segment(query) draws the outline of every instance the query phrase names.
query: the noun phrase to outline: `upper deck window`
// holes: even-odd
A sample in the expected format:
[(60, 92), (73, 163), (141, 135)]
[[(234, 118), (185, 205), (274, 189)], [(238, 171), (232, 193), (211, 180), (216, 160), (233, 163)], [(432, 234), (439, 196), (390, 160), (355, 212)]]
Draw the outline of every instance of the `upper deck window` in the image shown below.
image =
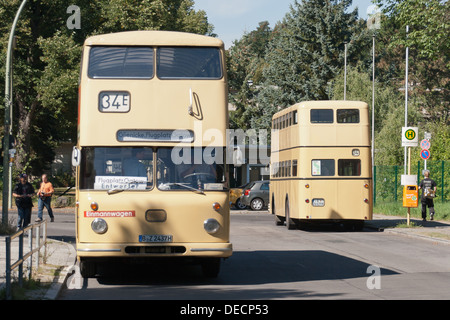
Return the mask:
[(310, 112), (310, 119), (311, 123), (333, 123), (334, 120), (333, 115), (333, 110), (331, 109), (311, 109)]
[(157, 56), (157, 74), (160, 79), (222, 79), (221, 57), (219, 48), (199, 47), (162, 47), (158, 49)]
[(337, 112), (337, 122), (340, 123), (358, 123), (360, 122), (359, 111), (358, 109), (338, 109)]
[(154, 50), (150, 47), (122, 47), (100, 46), (98, 47), (93, 47), (90, 52), (88, 75), (91, 78), (116, 79), (151, 79), (154, 74)]

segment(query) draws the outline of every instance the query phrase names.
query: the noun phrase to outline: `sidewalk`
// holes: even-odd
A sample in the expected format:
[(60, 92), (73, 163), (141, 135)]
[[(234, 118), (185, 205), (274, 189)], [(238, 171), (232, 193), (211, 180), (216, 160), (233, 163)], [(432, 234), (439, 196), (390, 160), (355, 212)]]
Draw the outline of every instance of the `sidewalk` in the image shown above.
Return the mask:
[[(37, 290), (27, 290), (26, 295), (27, 299), (34, 300), (52, 300), (56, 299), (69, 274), (71, 274), (72, 267), (76, 261), (76, 252), (74, 246), (64, 242), (51, 239), (47, 239), (46, 256), (46, 262), (44, 265), (42, 258), (44, 248), (41, 249), (40, 254), (41, 258), (40, 260), (38, 272), (35, 271), (36, 264), (34, 254), (33, 257), (33, 279), (39, 279), (41, 284)], [(5, 236), (0, 236), (0, 291), (6, 290), (6, 247)], [(18, 258), (18, 238), (11, 242), (11, 262), (14, 263)], [(28, 253), (28, 236), (24, 237), (24, 253)], [(17, 269), (13, 271), (12, 278), (17, 277)], [(28, 264), (24, 263), (24, 275), (28, 275), (25, 266)]]
[[(424, 222), (420, 219), (410, 219), (410, 223), (411, 227), (406, 227), (407, 218), (405, 217), (374, 214), (373, 220), (365, 223), (365, 226), (374, 229), (381, 231), (399, 234), (400, 235), (424, 239), (439, 243), (450, 244), (450, 221), (430, 221), (428, 220)], [(402, 225), (402, 227), (398, 227), (398, 225)]]

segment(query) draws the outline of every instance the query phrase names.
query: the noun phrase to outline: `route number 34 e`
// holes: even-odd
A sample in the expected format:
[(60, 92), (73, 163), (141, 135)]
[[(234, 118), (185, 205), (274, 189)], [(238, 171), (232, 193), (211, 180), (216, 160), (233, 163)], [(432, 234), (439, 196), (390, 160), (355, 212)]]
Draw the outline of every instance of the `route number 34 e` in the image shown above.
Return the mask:
[(122, 113), (130, 111), (130, 94), (127, 92), (101, 92), (99, 95), (99, 111), (108, 113), (113, 112)]

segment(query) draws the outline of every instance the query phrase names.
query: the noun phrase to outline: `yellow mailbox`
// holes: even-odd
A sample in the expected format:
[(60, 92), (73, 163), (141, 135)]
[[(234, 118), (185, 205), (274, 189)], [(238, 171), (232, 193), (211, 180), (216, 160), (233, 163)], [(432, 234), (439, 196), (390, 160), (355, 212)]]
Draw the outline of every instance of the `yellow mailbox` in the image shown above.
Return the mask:
[(418, 186), (416, 185), (405, 185), (403, 191), (403, 207), (407, 207), (411, 208), (411, 207), (415, 208), (418, 207)]

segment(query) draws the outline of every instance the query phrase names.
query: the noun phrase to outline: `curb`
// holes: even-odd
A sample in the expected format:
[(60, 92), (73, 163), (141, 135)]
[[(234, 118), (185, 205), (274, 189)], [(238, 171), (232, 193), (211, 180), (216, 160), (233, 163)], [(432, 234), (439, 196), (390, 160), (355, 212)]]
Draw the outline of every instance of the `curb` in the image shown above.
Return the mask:
[(400, 235), (407, 237), (420, 239), (430, 241), (434, 243), (440, 243), (450, 245), (450, 240), (443, 239), (438, 237), (434, 237), (429, 235), (420, 234), (413, 232), (404, 231), (400, 230), (396, 230), (391, 228), (387, 228), (381, 231), (384, 231)]
[(55, 300), (59, 295), (63, 287), (66, 283), (69, 276), (72, 274), (73, 268), (76, 262), (76, 253), (75, 248), (71, 244), (61, 241), (51, 239), (50, 241), (58, 244), (58, 245), (65, 245), (69, 252), (70, 252), (66, 259), (66, 262), (59, 267), (65, 267), (61, 271), (60, 275), (56, 278), (53, 281), (42, 300)]
[[(450, 239), (445, 239), (427, 234), (421, 233), (420, 227), (414, 228), (398, 228), (387, 226), (372, 224), (365, 223), (364, 228), (370, 229), (379, 232), (386, 232), (403, 236), (430, 241), (435, 243), (450, 244)], [(437, 234), (441, 233), (441, 234), (446, 236), (446, 238), (450, 234), (448, 230), (443, 232), (439, 232), (440, 228), (432, 228), (429, 230), (434, 230)], [(392, 220), (391, 217), (385, 220)], [(375, 219), (370, 222), (378, 221)]]

